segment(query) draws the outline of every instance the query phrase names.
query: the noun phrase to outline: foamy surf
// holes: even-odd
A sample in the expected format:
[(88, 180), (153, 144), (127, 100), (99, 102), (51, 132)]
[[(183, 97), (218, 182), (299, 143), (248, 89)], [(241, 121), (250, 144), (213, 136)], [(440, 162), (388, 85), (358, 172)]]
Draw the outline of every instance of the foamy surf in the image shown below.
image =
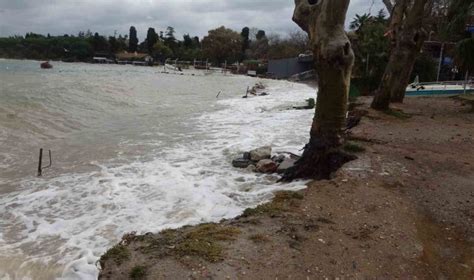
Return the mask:
[[(120, 239), (124, 233), (135, 231), (139, 233), (156, 232), (166, 228), (175, 228), (185, 225), (216, 221), (237, 216), (246, 208), (255, 206), (270, 199), (274, 191), (284, 189), (298, 190), (304, 188), (304, 182), (277, 185), (275, 176), (250, 173), (232, 168), (230, 161), (239, 153), (259, 146), (270, 145), (277, 151), (297, 152), (308, 141), (308, 133), (313, 115), (313, 110), (294, 111), (286, 109), (314, 96), (315, 90), (305, 85), (280, 81), (264, 80), (270, 95), (245, 99), (226, 96), (212, 105), (219, 109), (202, 113), (187, 122), (194, 129), (190, 132), (182, 131), (174, 136), (186, 139), (171, 145), (163, 146), (158, 137), (154, 140), (149, 137), (146, 141), (155, 141), (155, 147), (149, 155), (121, 165), (119, 159), (106, 162), (90, 162), (98, 168), (88, 173), (66, 173), (55, 178), (23, 180), (20, 190), (0, 196), (0, 256), (16, 256), (9, 267), (21, 266), (19, 270), (0, 271), (0, 276), (13, 279), (29, 278), (38, 279), (35, 275), (43, 275), (44, 279), (55, 277), (63, 279), (97, 279), (98, 271), (96, 263), (100, 255)], [(125, 148), (142, 144), (125, 139), (120, 144)], [(160, 132), (149, 132), (156, 136)]]

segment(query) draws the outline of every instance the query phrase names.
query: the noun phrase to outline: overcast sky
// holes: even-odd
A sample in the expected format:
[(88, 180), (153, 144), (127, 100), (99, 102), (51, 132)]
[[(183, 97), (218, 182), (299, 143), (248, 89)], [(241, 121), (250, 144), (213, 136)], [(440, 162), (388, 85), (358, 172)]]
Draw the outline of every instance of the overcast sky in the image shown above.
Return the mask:
[[(202, 37), (207, 34), (207, 31), (222, 25), (240, 31), (244, 26), (255, 27), (265, 30), (267, 34), (274, 33), (284, 34), (299, 29), (291, 20), (294, 6), (294, 0), (0, 0), (0, 36), (23, 35), (27, 32), (56, 35), (69, 34), (76, 34), (80, 31), (85, 31), (89, 29), (93, 32), (98, 32), (102, 35), (113, 35), (115, 30), (119, 34), (128, 34), (129, 27), (133, 25), (137, 28), (140, 41), (144, 39), (148, 27), (154, 27), (157, 32), (171, 25), (175, 28), (178, 36), (188, 33)], [(348, 16), (348, 21), (353, 18), (356, 13), (368, 12), (372, 6), (373, 14), (383, 7), (381, 0), (351, 0)]]

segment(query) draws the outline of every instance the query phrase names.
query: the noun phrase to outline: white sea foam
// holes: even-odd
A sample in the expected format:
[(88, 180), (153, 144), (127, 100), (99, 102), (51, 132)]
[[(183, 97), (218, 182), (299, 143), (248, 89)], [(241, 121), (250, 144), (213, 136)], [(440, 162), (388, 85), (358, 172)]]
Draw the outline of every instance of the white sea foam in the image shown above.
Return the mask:
[[(269, 96), (225, 99), (218, 101), (221, 110), (203, 114), (194, 120), (197, 132), (186, 136), (188, 141), (168, 148), (157, 145), (156, 158), (144, 162), (140, 160), (124, 165), (97, 163), (99, 170), (91, 173), (63, 175), (57, 178), (29, 181), (22, 183), (22, 190), (0, 197), (0, 255), (11, 255), (24, 256), (22, 266), (38, 262), (49, 264), (57, 263), (63, 268), (62, 279), (97, 279), (96, 261), (104, 251), (119, 240), (124, 233), (134, 231), (139, 233), (156, 232), (165, 228), (173, 228), (188, 224), (217, 221), (239, 215), (246, 208), (267, 201), (275, 190), (304, 188), (304, 182), (288, 184), (277, 184), (272, 176), (255, 174), (232, 168), (229, 162), (239, 153), (259, 146), (270, 145), (277, 151), (297, 152), (308, 141), (308, 133), (313, 115), (313, 110), (286, 110), (291, 106), (314, 96), (315, 90), (305, 85), (271, 80), (263, 82), (268, 85)], [(28, 277), (32, 274), (16, 274), (17, 277)], [(137, 145), (124, 141), (121, 145)], [(8, 276), (0, 271), (0, 278)]]

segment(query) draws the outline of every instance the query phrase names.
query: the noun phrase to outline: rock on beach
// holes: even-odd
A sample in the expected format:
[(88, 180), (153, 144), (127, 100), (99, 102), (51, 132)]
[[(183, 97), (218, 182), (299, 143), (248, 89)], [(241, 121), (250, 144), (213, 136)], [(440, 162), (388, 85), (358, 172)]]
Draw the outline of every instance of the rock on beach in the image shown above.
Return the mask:
[(260, 161), (264, 159), (269, 159), (271, 158), (272, 148), (269, 146), (266, 146), (250, 151), (250, 158), (251, 160), (256, 162)]

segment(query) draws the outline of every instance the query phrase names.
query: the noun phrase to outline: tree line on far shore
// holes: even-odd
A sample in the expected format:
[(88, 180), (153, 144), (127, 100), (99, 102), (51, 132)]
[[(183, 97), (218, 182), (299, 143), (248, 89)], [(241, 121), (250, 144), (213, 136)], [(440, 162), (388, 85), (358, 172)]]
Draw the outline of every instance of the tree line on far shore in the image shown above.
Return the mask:
[(176, 38), (174, 27), (168, 27), (163, 31), (157, 32), (154, 28), (150, 27), (145, 38), (141, 43), (138, 37), (136, 28), (131, 26), (128, 35), (105, 36), (89, 31), (85, 32), (81, 31), (76, 35), (67, 34), (58, 36), (28, 33), (24, 36), (13, 36), (5, 38), (0, 38), (0, 57), (6, 58), (75, 61), (90, 61), (95, 56), (110, 56), (123, 52), (132, 52), (147, 53), (161, 62), (168, 58), (192, 61), (196, 59), (209, 61), (216, 64), (225, 62), (232, 63), (239, 61), (265, 59), (276, 59), (290, 57), (294, 57), (307, 50), (308, 38), (305, 33), (298, 31), (293, 32), (284, 36), (273, 34), (267, 35), (265, 31), (254, 28), (244, 27), (241, 32), (234, 31), (223, 26), (209, 31), (207, 36), (201, 39), (197, 36), (192, 36), (188, 34), (183, 35), (181, 39)]

